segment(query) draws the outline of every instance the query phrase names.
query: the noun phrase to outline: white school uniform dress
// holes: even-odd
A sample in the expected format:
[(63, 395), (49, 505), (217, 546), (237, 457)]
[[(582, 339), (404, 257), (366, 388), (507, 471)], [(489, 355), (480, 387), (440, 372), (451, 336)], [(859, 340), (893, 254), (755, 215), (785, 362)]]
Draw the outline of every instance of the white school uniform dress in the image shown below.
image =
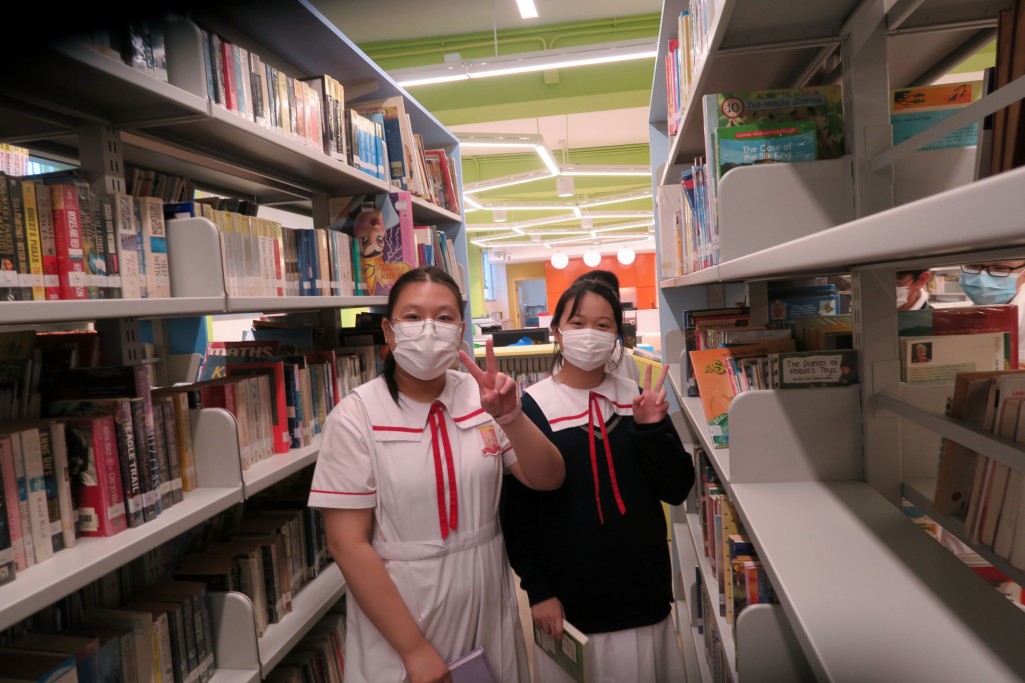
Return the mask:
[[(319, 508), (373, 508), (373, 545), (423, 634), (447, 662), (481, 645), (501, 682), (528, 683), (529, 674), (513, 579), (497, 517), (502, 474), (517, 459), (506, 436), (480, 404), (478, 385), (468, 374), (449, 369), (444, 391), (432, 404), (420, 403), (401, 395), (398, 405), (392, 398), (382, 377), (360, 386), (342, 400), (327, 417), (308, 505)], [(401, 660), (354, 600), (348, 602), (347, 634), (345, 646), (346, 683), (390, 683), (408, 680)]]

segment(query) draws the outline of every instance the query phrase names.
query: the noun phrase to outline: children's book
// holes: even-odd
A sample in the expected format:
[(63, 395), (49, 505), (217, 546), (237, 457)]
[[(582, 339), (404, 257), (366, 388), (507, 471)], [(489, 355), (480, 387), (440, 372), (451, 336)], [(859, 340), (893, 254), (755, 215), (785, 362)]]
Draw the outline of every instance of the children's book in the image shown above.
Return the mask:
[(770, 354), (769, 359), (771, 388), (780, 389), (842, 386), (858, 383), (857, 351), (851, 349), (833, 350), (798, 351)]
[(360, 279), (366, 288), (365, 294), (373, 296), (387, 295), (395, 281), (417, 263), (413, 225), (412, 196), (407, 190), (388, 193), (381, 193), (332, 198), (329, 208), (331, 219), (330, 229), (337, 230), (356, 238), (358, 248), (354, 250), (354, 256), (358, 256)]
[(813, 121), (789, 121), (774, 123), (763, 123), (719, 128), (716, 133), (718, 149), (716, 170), (720, 178), (731, 169), (742, 166), (782, 162), (810, 161), (817, 159), (816, 127)]
[(922, 336), (1002, 332), (1007, 334), (1005, 349), (1006, 368), (1018, 368), (1018, 307), (1012, 303), (1001, 305), (983, 305), (937, 309), (923, 309), (898, 312), (898, 336)]
[(558, 642), (550, 635), (546, 633), (535, 624), (533, 626), (535, 644), (567, 673), (570, 679), (576, 683), (590, 683), (593, 679), (589, 655), (589, 637), (564, 619), (563, 624), (563, 638)]
[(1005, 369), (1005, 333), (995, 333), (910, 337), (899, 336), (902, 380), (909, 383), (922, 382), (951, 382), (959, 372), (966, 372)]
[[(891, 121), (894, 145), (912, 137), (956, 113), (981, 97), (982, 81), (974, 81), (895, 89), (891, 94)], [(924, 150), (977, 145), (979, 122), (976, 121), (922, 148)]]

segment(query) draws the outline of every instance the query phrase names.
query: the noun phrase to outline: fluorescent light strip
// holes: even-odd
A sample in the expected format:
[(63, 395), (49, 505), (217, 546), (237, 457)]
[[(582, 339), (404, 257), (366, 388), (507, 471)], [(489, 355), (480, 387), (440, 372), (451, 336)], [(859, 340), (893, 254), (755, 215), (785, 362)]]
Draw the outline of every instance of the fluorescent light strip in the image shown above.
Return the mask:
[(593, 230), (594, 233), (601, 233), (630, 228), (645, 227), (653, 224), (653, 221), (646, 221), (640, 222), (598, 228)]
[(558, 165), (552, 157), (551, 154), (545, 146), (541, 144), (539, 144), (534, 147), (536, 151), (553, 176), (558, 176), (560, 173), (560, 169)]
[(480, 210), (484, 209), (484, 206), (472, 197), (464, 195), (463, 197), (464, 203), (470, 206), (474, 210)]
[(586, 202), (583, 202), (579, 205), (583, 208), (586, 208), (647, 198), (652, 198), (652, 191), (640, 191), (642, 192), (629, 193), (617, 195), (613, 195)]
[(561, 170), (562, 175), (573, 176), (596, 176), (651, 177), (651, 168), (642, 166), (606, 166), (566, 165)]
[(527, 19), (538, 18), (539, 16), (533, 0), (516, 0), (519, 11), (522, 19)]
[(580, 217), (585, 218), (600, 219), (617, 218), (653, 218), (653, 212), (640, 210), (638, 211), (590, 211)]
[(470, 78), (481, 78), (642, 59), (654, 59), (657, 54), (657, 47), (652, 39), (638, 39), (603, 44), (580, 46), (559, 51), (544, 51), (521, 53), (478, 60), (464, 60), (457, 65), (448, 66), (438, 65), (397, 70), (391, 73), (392, 78), (402, 87), (450, 82)]
[(464, 185), (463, 190), (464, 193), (475, 193), (512, 186), (543, 179), (547, 179), (553, 177), (548, 171), (541, 171), (539, 170), (526, 173), (501, 177), (485, 181), (480, 181)]
[(533, 148), (543, 144), (543, 137), (535, 134), (527, 135), (487, 134), (468, 134), (464, 135), (457, 135), (461, 147), (506, 148)]

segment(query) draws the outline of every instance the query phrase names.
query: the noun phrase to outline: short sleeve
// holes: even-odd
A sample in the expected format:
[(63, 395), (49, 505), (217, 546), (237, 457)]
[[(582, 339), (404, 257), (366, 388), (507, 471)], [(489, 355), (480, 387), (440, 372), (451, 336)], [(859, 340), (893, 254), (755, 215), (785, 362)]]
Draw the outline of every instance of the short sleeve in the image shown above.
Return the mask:
[(314, 472), (308, 504), (316, 508), (374, 508), (377, 503), (376, 479), (372, 462), (373, 444), (368, 432), (368, 422), (364, 406), (357, 393), (349, 393), (331, 412), (325, 422), (320, 449)]

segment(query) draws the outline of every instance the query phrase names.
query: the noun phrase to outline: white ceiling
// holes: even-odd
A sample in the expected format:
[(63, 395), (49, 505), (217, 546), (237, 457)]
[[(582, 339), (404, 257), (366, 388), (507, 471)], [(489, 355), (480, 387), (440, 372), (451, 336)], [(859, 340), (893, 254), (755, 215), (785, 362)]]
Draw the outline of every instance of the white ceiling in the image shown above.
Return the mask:
[[(455, 133), (485, 133), (540, 134), (557, 159), (561, 161), (560, 152), (563, 148), (573, 149), (640, 144), (648, 144), (648, 109), (644, 107), (631, 108), (573, 114), (450, 126), (450, 130)], [(464, 156), (471, 154), (468, 150), (463, 152)], [(509, 150), (514, 154), (523, 150)]]
[(312, 0), (314, 4), (333, 20), (349, 38), (358, 43), (441, 36), (543, 25), (660, 12), (662, 0), (534, 0), (540, 18), (528, 20), (521, 19), (515, 0)]

